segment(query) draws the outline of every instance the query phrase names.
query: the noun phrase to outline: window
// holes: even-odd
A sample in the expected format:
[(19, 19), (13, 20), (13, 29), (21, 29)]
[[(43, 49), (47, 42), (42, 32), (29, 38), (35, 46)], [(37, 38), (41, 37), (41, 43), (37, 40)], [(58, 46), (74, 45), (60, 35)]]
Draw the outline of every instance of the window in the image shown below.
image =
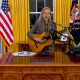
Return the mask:
[[(30, 23), (31, 27), (34, 25), (39, 16), (41, 11), (43, 8), (44, 7), (49, 7), (51, 10), (52, 16), (54, 12), (53, 7), (53, 0), (30, 0)], [(53, 20), (53, 15), (52, 18)]]

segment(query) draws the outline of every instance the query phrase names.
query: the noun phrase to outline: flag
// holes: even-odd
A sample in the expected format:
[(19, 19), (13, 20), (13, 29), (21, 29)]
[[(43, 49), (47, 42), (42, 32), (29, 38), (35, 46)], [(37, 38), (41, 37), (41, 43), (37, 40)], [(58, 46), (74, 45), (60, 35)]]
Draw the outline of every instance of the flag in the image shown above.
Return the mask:
[(12, 22), (10, 11), (9, 4), (8, 5), (8, 0), (2, 0), (1, 8), (0, 13), (0, 35), (3, 39), (6, 45), (9, 46), (13, 43), (14, 39), (13, 31)]
[(75, 10), (76, 7), (78, 3), (78, 0), (72, 0), (71, 11), (74, 10)]
[(78, 0), (72, 0), (72, 3), (70, 13), (71, 15), (75, 13), (76, 12), (76, 8), (78, 3)]
[(72, 3), (70, 13), (70, 22), (72, 25), (75, 19), (76, 8), (78, 3), (78, 0), (72, 0)]

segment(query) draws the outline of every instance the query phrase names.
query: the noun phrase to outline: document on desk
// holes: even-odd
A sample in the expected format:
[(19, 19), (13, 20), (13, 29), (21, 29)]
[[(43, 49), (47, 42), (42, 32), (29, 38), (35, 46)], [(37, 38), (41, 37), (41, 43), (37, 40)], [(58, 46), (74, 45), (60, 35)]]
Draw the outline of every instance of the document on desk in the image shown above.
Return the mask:
[(14, 57), (15, 56), (33, 56), (37, 54), (33, 52), (21, 51), (23, 52), (16, 52), (12, 53)]

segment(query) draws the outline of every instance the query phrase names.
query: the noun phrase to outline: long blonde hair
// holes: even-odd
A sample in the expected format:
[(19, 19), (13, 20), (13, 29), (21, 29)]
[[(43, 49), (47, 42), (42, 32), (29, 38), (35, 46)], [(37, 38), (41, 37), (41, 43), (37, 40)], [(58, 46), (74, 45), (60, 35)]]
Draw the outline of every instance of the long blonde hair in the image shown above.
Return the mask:
[[(48, 7), (44, 7), (41, 12), (37, 21), (37, 22), (41, 20), (43, 20), (42, 13), (43, 15), (44, 10), (49, 10), (50, 12), (50, 16), (51, 14), (51, 9)], [(51, 20), (51, 17), (50, 18)]]

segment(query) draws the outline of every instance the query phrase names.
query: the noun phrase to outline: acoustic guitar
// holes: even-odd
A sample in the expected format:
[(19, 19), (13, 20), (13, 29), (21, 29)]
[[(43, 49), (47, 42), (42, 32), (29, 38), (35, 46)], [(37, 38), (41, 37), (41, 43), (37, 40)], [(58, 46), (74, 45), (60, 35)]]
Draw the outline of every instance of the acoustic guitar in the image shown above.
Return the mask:
[(45, 39), (46, 38), (46, 42), (42, 43), (40, 43), (29, 38), (29, 44), (30, 48), (33, 52), (38, 53), (42, 51), (44, 47), (51, 45), (53, 41), (48, 35), (48, 37), (45, 37), (46, 33), (44, 32), (40, 34), (34, 34), (33, 36), (41, 39)]
[[(42, 51), (44, 47), (48, 46), (52, 44), (54, 39), (53, 38), (54, 32), (51, 36), (50, 38), (50, 35), (46, 37), (47, 33), (45, 32), (44, 32), (40, 34), (33, 34), (33, 36), (41, 39), (46, 39), (46, 42), (42, 43), (40, 43), (29, 38), (29, 46), (31, 50), (32, 51), (36, 53), (38, 53)], [(59, 33), (57, 30), (58, 33), (62, 35), (61, 33), (65, 32), (67, 29), (66, 27), (65, 29), (60, 31)], [(48, 32), (48, 34), (49, 34), (49, 33)], [(52, 38), (51, 39), (51, 37), (52, 37)]]

